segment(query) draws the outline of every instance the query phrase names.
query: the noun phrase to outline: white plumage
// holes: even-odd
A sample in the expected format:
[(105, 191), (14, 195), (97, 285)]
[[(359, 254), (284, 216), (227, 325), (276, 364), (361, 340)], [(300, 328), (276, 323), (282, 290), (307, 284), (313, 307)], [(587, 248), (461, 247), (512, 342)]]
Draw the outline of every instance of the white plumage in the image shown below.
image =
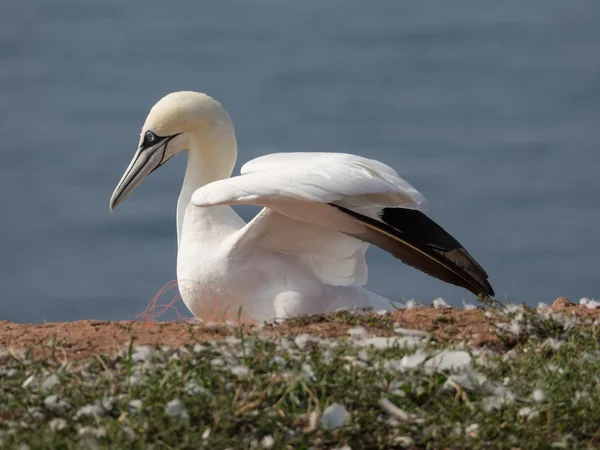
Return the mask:
[[(196, 317), (234, 315), (241, 306), (245, 315), (257, 320), (327, 311), (343, 307), (393, 308), (391, 302), (362, 288), (368, 276), (365, 254), (370, 241), (376, 243), (410, 264), (427, 271), (432, 260), (441, 259), (442, 271), (462, 275), (461, 260), (454, 267), (422, 245), (414, 231), (404, 232), (395, 224), (385, 223), (381, 215), (384, 210), (414, 210), (416, 222), (422, 220), (427, 204), (425, 198), (391, 168), (380, 162), (353, 155), (334, 153), (281, 153), (262, 156), (246, 163), (238, 176), (230, 177), (238, 149), (230, 118), (218, 103), (201, 93), (181, 92), (168, 95), (154, 106), (144, 126), (139, 149), (111, 199), (111, 209), (123, 200), (148, 173), (182, 150), (189, 151), (188, 165), (178, 205), (178, 282), (183, 301)], [(265, 208), (246, 225), (230, 206), (241, 204), (256, 204)], [(417, 258), (424, 258), (423, 268)]]

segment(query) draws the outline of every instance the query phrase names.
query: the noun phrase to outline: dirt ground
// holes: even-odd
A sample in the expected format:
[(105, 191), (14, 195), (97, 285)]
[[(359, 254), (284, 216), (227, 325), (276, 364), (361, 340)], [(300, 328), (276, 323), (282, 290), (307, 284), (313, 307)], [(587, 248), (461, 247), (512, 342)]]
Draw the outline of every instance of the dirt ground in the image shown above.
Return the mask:
[[(103, 321), (86, 320), (74, 322), (35, 324), (21, 324), (0, 320), (0, 350), (25, 350), (30, 347), (37, 347), (36, 355), (50, 357), (53, 351), (62, 360), (77, 360), (100, 354), (110, 354), (121, 348), (127, 347), (133, 336), (135, 345), (167, 345), (172, 347), (223, 338), (238, 333), (237, 327), (224, 325), (205, 325), (193, 322)], [(374, 335), (383, 336), (395, 335), (389, 324), (394, 323), (404, 328), (427, 331), (438, 339), (464, 341), (471, 345), (496, 347), (506, 345), (505, 341), (500, 341), (494, 330), (493, 324), (483, 308), (471, 310), (421, 308), (396, 310), (387, 320), (373, 320), (371, 326), (365, 325), (366, 329)], [(337, 320), (332, 315), (319, 315), (286, 322), (279, 325), (267, 324), (263, 331), (272, 335), (293, 337), (304, 333), (321, 336), (333, 337), (347, 335), (348, 329), (354, 325)], [(558, 298), (551, 309), (582, 317), (600, 315), (600, 309), (594, 310), (577, 305), (564, 298)], [(245, 333), (251, 333), (257, 330), (256, 325), (244, 325)]]

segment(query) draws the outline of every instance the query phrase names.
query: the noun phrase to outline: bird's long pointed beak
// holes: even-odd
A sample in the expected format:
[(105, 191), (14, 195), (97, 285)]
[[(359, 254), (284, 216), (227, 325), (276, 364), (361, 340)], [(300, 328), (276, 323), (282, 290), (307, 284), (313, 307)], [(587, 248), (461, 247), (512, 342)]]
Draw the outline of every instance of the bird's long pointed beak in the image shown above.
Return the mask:
[(109, 206), (111, 211), (128, 197), (141, 183), (150, 173), (164, 163), (166, 149), (169, 139), (162, 139), (151, 147), (146, 148), (142, 147), (138, 148), (132, 160), (113, 193), (111, 197)]

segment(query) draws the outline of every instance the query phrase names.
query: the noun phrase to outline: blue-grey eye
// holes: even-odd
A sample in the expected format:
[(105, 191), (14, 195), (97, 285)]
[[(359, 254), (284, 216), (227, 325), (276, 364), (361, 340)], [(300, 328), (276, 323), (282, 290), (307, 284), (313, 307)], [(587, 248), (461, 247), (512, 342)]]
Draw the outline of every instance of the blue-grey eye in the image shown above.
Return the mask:
[(146, 147), (153, 145), (157, 140), (158, 139), (156, 135), (151, 131), (147, 131), (145, 134), (144, 139), (143, 146)]

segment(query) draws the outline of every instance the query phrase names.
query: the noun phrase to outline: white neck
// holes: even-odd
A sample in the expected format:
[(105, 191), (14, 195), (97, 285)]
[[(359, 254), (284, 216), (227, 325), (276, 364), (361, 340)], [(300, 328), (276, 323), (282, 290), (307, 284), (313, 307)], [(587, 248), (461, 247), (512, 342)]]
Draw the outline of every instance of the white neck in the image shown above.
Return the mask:
[[(182, 241), (182, 231), (186, 210), (191, 200), (192, 194), (198, 189), (211, 182), (230, 177), (232, 173), (237, 153), (237, 147), (234, 134), (230, 139), (211, 139), (212, 143), (204, 140), (205, 145), (210, 145), (201, 149), (196, 140), (191, 139), (188, 154), (188, 160), (183, 184), (177, 206), (177, 226), (178, 246)], [(217, 227), (222, 235), (225, 230), (232, 232), (240, 228), (244, 223), (240, 217), (228, 206), (200, 208), (194, 208), (194, 219), (197, 221), (194, 234), (209, 234)]]

